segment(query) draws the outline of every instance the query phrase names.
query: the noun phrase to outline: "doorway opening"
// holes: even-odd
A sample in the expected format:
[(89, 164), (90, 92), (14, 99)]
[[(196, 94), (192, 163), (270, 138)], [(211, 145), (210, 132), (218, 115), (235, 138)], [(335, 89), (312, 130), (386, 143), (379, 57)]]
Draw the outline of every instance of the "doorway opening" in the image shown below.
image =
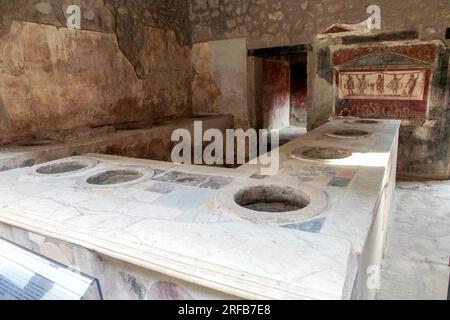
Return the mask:
[(280, 137), (280, 144), (284, 144), (307, 132), (307, 106), (308, 92), (307, 59), (309, 48), (303, 45), (296, 46), (280, 47), (249, 50), (248, 55), (254, 59), (255, 72), (254, 77), (255, 94), (261, 97), (255, 97), (255, 113), (257, 129), (263, 129), (278, 130)]

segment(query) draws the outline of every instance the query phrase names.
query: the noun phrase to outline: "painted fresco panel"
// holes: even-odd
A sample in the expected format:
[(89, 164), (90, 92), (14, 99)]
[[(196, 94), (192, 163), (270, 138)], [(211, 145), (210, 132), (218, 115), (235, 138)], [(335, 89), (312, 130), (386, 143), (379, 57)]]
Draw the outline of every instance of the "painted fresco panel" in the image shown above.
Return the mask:
[(426, 70), (393, 71), (351, 71), (339, 73), (339, 99), (354, 99), (383, 100), (402, 100), (421, 101), (425, 99)]
[(421, 119), (426, 117), (427, 113), (427, 104), (430, 80), (430, 73), (429, 69), (420, 69), (416, 68), (406, 69), (403, 68), (399, 69), (344, 70), (337, 72), (337, 98), (335, 107), (337, 116), (346, 116), (389, 119)]
[(370, 47), (342, 49), (333, 53), (333, 65), (335, 69), (336, 80), (336, 96), (335, 111), (338, 116), (348, 116), (393, 119), (422, 119), (426, 118), (431, 75), (437, 50), (434, 45), (406, 45), (402, 46)]

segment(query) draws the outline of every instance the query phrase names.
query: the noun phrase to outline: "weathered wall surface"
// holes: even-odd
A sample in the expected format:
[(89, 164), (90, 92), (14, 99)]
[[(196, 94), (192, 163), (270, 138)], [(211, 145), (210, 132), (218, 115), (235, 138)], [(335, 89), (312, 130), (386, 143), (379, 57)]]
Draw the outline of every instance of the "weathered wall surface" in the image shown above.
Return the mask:
[(248, 81), (247, 76), (247, 50), (245, 39), (232, 39), (234, 40), (216, 41), (204, 43), (194, 44), (192, 50), (192, 57), (193, 79), (192, 85), (193, 107), (194, 113), (207, 113), (230, 114), (234, 116), (236, 128), (249, 128), (249, 114), (247, 96)]
[(227, 38), (246, 37), (250, 48), (312, 43), (315, 35), (335, 23), (345, 23), (352, 24), (361, 22), (369, 16), (366, 12), (368, 6), (374, 4), (380, 6), (382, 13), (382, 26), (384, 30), (394, 30), (417, 29), (422, 39), (442, 39), (448, 26), (448, 16), (450, 12), (450, 0), (402, 0), (398, 1), (384, 0), (373, 1), (369, 0), (356, 1), (352, 0), (282, 0), (192, 0), (191, 16), (193, 32), (192, 38), (194, 42), (201, 42)]
[[(147, 31), (149, 27), (165, 30), (174, 30), (177, 42), (181, 45), (190, 45), (190, 40), (189, 1), (181, 0), (170, 0), (166, 1), (156, 0), (104, 0), (105, 3), (115, 17), (116, 29), (120, 48), (124, 52), (135, 68), (139, 78), (146, 77), (145, 61), (143, 61), (142, 52), (146, 50), (149, 42), (155, 44), (156, 39), (148, 39), (149, 35)], [(163, 41), (157, 44), (164, 46)]]
[(407, 178), (411, 177), (443, 179), (450, 179), (449, 151), (450, 139), (450, 124), (448, 115), (446, 89), (450, 84), (448, 79), (450, 50), (446, 50), (442, 47), (439, 47), (436, 67), (431, 84), (428, 116), (426, 121), (415, 125), (406, 123), (401, 129), (400, 134), (399, 161), (399, 174)]
[(142, 95), (142, 84), (139, 83), (131, 66), (119, 50), (113, 34), (83, 31), (71, 32), (66, 29), (58, 29), (53, 26), (32, 23), (14, 22), (9, 33), (3, 36), (0, 43), (0, 91), (5, 124), (2, 128), (2, 142), (19, 138), (24, 139), (49, 135), (51, 131), (66, 130), (84, 126), (92, 126), (120, 121), (122, 116), (136, 117), (136, 113), (120, 114), (120, 108), (126, 102), (130, 108), (139, 108), (139, 95)]
[(80, 1), (64, 0), (49, 0), (45, 1), (37, 0), (0, 0), (0, 33), (8, 33), (9, 28), (14, 20), (18, 20), (64, 27), (66, 26), (66, 11), (68, 6), (74, 4), (79, 5), (82, 11), (82, 19), (81, 23), (84, 30), (88, 30), (113, 33), (115, 29), (115, 23), (114, 18), (107, 6), (105, 6), (103, 0), (84, 0)]
[(66, 28), (65, 8), (73, 1), (57, 0), (44, 2), (30, 1), (0, 1), (0, 144), (19, 140), (51, 138), (62, 131), (72, 132), (78, 130), (88, 131), (93, 128), (120, 123), (146, 121), (191, 113), (191, 75), (188, 19), (189, 5), (182, 1), (132, 1), (99, 0), (79, 1), (82, 12), (82, 30), (72, 31)]

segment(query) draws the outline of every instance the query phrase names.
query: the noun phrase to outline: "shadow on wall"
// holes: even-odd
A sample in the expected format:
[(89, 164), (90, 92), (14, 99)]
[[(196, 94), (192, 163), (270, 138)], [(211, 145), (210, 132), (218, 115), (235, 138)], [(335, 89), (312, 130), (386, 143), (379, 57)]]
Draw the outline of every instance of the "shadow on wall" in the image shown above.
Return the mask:
[(8, 131), (11, 127), (10, 118), (8, 113), (6, 109), (3, 104), (1, 96), (0, 97), (0, 133), (3, 134), (3, 133)]

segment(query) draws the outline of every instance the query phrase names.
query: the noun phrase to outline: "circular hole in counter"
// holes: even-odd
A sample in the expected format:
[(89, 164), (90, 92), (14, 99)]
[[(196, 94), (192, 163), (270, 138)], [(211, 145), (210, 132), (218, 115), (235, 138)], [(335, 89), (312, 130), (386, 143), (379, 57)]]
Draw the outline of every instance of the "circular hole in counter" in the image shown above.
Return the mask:
[(75, 172), (82, 170), (88, 167), (88, 164), (80, 162), (81, 161), (67, 161), (69, 162), (64, 162), (56, 163), (45, 165), (36, 169), (36, 172), (43, 175), (52, 175)]
[(258, 224), (283, 224), (300, 222), (322, 214), (329, 204), (328, 195), (324, 191), (304, 185), (296, 186), (275, 183), (256, 183), (250, 182), (243, 185), (231, 185), (225, 188), (215, 197), (220, 211)]
[(234, 199), (237, 204), (242, 207), (254, 211), (262, 212), (279, 213), (297, 211), (306, 208), (310, 203), (309, 197), (304, 193), (291, 187), (283, 187), (271, 185), (265, 186), (255, 186), (244, 189), (235, 194)]
[(370, 135), (370, 133), (364, 130), (352, 129), (339, 129), (341, 130), (336, 130), (325, 134), (327, 135), (327, 136), (339, 138), (351, 138), (366, 137)]
[(359, 124), (379, 124), (380, 122), (375, 120), (363, 119), (359, 120), (354, 121), (354, 123)]
[(101, 186), (121, 184), (131, 182), (140, 179), (145, 175), (143, 173), (136, 170), (110, 170), (95, 175), (87, 179), (87, 183), (91, 185), (97, 185)]
[(82, 157), (75, 156), (75, 157), (66, 158), (42, 164), (32, 168), (32, 174), (39, 176), (51, 176), (68, 175), (72, 175), (79, 172), (83, 172), (90, 169), (95, 167), (98, 163), (98, 161), (93, 159)]
[(382, 123), (379, 121), (367, 119), (361, 119), (359, 120), (351, 120), (353, 121), (347, 120), (344, 122), (347, 124), (361, 124), (376, 125)]
[(352, 156), (352, 152), (350, 150), (337, 148), (315, 147), (305, 147), (307, 148), (302, 148), (294, 150), (291, 154), (291, 156), (298, 159), (307, 160), (335, 160), (344, 159), (348, 158)]

